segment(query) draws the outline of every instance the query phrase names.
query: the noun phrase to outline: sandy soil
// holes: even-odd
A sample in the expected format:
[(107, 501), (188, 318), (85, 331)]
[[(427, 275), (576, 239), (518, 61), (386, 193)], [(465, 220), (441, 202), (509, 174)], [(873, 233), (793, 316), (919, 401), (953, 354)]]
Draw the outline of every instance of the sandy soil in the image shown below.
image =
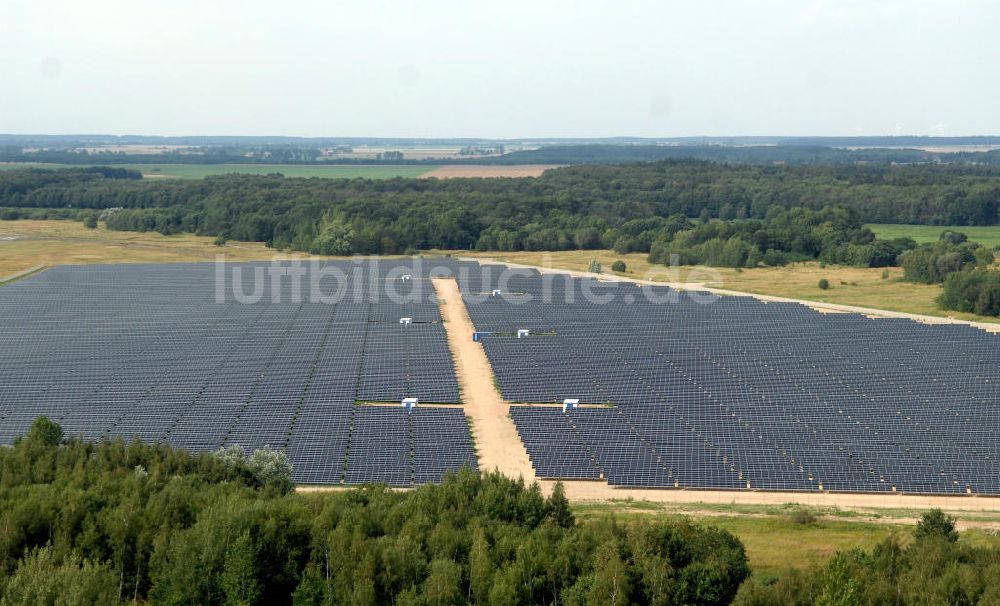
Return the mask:
[(527, 483), (535, 481), (535, 475), (526, 451), (508, 414), (508, 405), (501, 398), (494, 385), (492, 369), (480, 344), (472, 341), (473, 326), (462, 299), (455, 279), (434, 279), (433, 284), (438, 298), (441, 302), (441, 311), (467, 416), (469, 417), (477, 451), (479, 468), (483, 470), (498, 470), (510, 477), (523, 477)]
[(510, 177), (538, 177), (547, 169), (556, 168), (560, 166), (539, 164), (537, 165), (517, 165), (503, 166), (497, 165), (493, 166), (481, 165), (445, 165), (421, 175), (421, 178), (469, 178), (476, 177), (487, 178)]
[[(790, 492), (692, 490), (688, 489), (639, 489), (615, 488), (603, 483), (594, 482), (564, 481), (567, 497), (575, 501), (591, 501), (598, 502), (629, 499), (640, 501), (666, 503), (757, 505), (781, 505), (793, 503), (818, 507), (836, 507), (844, 510), (873, 509), (919, 509), (938, 508), (949, 511), (1000, 511), (1000, 497), (968, 496), (934, 496), (893, 493), (883, 494), (868, 494), (813, 492), (794, 493)], [(541, 481), (542, 489), (548, 494), (555, 482)]]

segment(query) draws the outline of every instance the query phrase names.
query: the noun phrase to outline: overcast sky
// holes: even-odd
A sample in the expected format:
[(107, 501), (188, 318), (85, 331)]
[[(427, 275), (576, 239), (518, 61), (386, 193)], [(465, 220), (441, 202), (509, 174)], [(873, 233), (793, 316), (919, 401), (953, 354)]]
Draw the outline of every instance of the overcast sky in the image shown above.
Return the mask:
[(0, 133), (62, 133), (438, 137), (675, 136), (698, 135), (1000, 135), (1000, 2), (985, 0), (718, 0), (662, 1), (537, 0), (307, 1), (239, 0), (3, 0), (0, 23)]

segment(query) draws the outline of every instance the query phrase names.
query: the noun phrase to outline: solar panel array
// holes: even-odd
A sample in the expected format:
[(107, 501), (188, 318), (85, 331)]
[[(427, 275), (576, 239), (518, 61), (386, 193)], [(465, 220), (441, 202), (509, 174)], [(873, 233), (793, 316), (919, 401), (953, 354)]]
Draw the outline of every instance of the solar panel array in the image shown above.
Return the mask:
[[(481, 340), (505, 398), (516, 403), (557, 403), (573, 397), (591, 405), (564, 412), (559, 407), (513, 406), (510, 412), (540, 477), (603, 479), (618, 486), (885, 492), (1000, 494), (1000, 337), (965, 325), (929, 325), (902, 319), (872, 319), (856, 314), (822, 314), (800, 304), (766, 303), (749, 297), (693, 298), (666, 288), (557, 279), (546, 290), (543, 277), (534, 273), (506, 283), (509, 293), (523, 293), (519, 300), (465, 296), (476, 330), (496, 333)], [(531, 329), (531, 336), (516, 339), (517, 329)]]
[[(298, 292), (288, 274), (274, 279), (267, 264), (228, 264), (220, 281), (214, 264), (69, 266), (56, 268), (0, 288), (0, 444), (24, 434), (34, 419), (43, 414), (61, 423), (67, 434), (93, 440), (112, 435), (168, 443), (198, 452), (238, 443), (248, 451), (267, 446), (287, 450), (297, 482), (330, 483), (384, 480), (397, 485), (440, 480), (445, 471), (476, 463), (467, 424), (461, 410), (417, 409), (412, 416), (395, 408), (355, 406), (357, 400), (396, 402), (414, 396), (425, 402), (458, 403), (459, 395), (446, 338), (428, 276), (410, 271), (404, 261), (306, 264)], [(412, 318), (413, 324), (399, 325), (401, 317)]]

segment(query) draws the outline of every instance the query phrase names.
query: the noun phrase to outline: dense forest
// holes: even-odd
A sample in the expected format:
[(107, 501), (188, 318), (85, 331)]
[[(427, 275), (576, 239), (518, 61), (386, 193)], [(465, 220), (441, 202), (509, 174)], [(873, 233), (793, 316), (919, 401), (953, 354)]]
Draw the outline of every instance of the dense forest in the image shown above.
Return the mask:
[(547, 498), (534, 486), (497, 475), (462, 472), (438, 484), (401, 492), (374, 486), (327, 493), (295, 493), (279, 453), (247, 457), (235, 447), (212, 454), (193, 455), (164, 446), (109, 439), (96, 444), (65, 438), (59, 425), (41, 417), (12, 448), (0, 448), (0, 604), (107, 604), (145, 602), (160, 604), (589, 604), (761, 604), (994, 604), (1000, 595), (1000, 551), (959, 542), (953, 521), (936, 510), (924, 515), (911, 543), (894, 535), (869, 552), (856, 549), (835, 554), (824, 567), (752, 577), (742, 542), (723, 530), (673, 517), (620, 522), (611, 517), (577, 520), (559, 485)]
[[(549, 171), (535, 179), (402, 179), (376, 180), (288, 179), (281, 176), (228, 175), (197, 180), (137, 180), (133, 171), (109, 169), (23, 170), (0, 171), (0, 205), (9, 214), (22, 214), (24, 209), (123, 209), (108, 220), (109, 228), (130, 230), (185, 231), (237, 240), (264, 241), (277, 248), (334, 253), (390, 253), (432, 248), (498, 250), (557, 250), (597, 248), (644, 251), (660, 236), (663, 225), (681, 218), (700, 221), (769, 220), (778, 211), (799, 208), (816, 211), (843, 206), (854, 222), (894, 222), (951, 225), (992, 225), (1000, 222), (1000, 171), (982, 166), (824, 166), (790, 167), (737, 166), (707, 162), (671, 161), (617, 166), (577, 166)], [(858, 244), (850, 239), (839, 244)]]
[(163, 604), (527, 604), (728, 604), (750, 572), (742, 544), (727, 532), (675, 519), (622, 524), (611, 518), (577, 522), (560, 488), (545, 498), (537, 488), (497, 475), (465, 472), (406, 493), (374, 487), (318, 494), (297, 494), (275, 474), (261, 478), (260, 466), (229, 451), (195, 456), (166, 447), (116, 440), (93, 444), (64, 438), (58, 425), (41, 418), (13, 448), (0, 448), (0, 604), (111, 604), (136, 601)]

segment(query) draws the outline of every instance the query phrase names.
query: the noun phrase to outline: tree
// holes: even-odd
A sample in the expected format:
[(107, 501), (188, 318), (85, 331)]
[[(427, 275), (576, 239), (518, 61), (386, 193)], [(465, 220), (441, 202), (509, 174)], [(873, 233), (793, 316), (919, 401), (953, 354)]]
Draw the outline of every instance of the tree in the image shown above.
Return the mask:
[(958, 540), (958, 533), (955, 527), (955, 522), (953, 518), (947, 515), (940, 509), (932, 509), (922, 515), (915, 529), (914, 534), (917, 540), (932, 538), (940, 538), (950, 542), (954, 542)]
[(256, 603), (261, 593), (258, 578), (259, 572), (257, 568), (257, 554), (253, 539), (250, 535), (249, 530), (244, 530), (229, 547), (226, 553), (224, 567), (221, 579), (222, 587), (226, 595), (226, 603), (232, 605), (247, 605)]
[(31, 442), (47, 446), (53, 446), (57, 445), (62, 441), (63, 435), (63, 430), (61, 425), (50, 420), (44, 416), (39, 416), (33, 423), (29, 431), (27, 438)]
[(552, 492), (547, 501), (550, 511), (549, 516), (552, 521), (557, 525), (564, 528), (568, 528), (574, 525), (574, 518), (568, 500), (565, 495), (565, 491), (562, 482), (557, 482), (554, 487)]
[(295, 489), (291, 479), (292, 467), (285, 452), (265, 447), (254, 451), (247, 462), (250, 470), (263, 486), (272, 486), (282, 494), (286, 494)]
[(826, 290), (830, 288), (830, 284), (828, 279), (824, 278), (823, 278), (819, 280), (818, 284), (818, 288), (822, 290)]
[(323, 255), (341, 256), (350, 254), (354, 251), (353, 247), (354, 243), (355, 233), (352, 227), (340, 218), (328, 218), (318, 236), (313, 240), (310, 252), (314, 254)]
[(618, 260), (613, 263), (611, 267), (612, 271), (620, 273), (626, 272), (626, 265), (623, 260)]
[(84, 218), (83, 223), (86, 228), (92, 229), (96, 229), (98, 225), (98, 220), (96, 214), (91, 213)]
[(602, 268), (601, 263), (596, 260), (591, 260), (587, 271), (592, 273), (596, 273), (598, 274), (602, 273)]
[(461, 588), (462, 570), (460, 566), (450, 559), (436, 559), (431, 562), (429, 573), (424, 583), (423, 597), (426, 603), (433, 606), (444, 606), (462, 604), (463, 596)]
[(56, 604), (68, 606), (98, 604), (120, 604), (116, 577), (107, 566), (84, 560), (72, 552), (64, 559), (57, 558), (54, 547), (46, 546), (31, 550), (19, 561), (15, 570), (7, 582), (0, 599), (0, 606), (18, 606), (26, 604)]

